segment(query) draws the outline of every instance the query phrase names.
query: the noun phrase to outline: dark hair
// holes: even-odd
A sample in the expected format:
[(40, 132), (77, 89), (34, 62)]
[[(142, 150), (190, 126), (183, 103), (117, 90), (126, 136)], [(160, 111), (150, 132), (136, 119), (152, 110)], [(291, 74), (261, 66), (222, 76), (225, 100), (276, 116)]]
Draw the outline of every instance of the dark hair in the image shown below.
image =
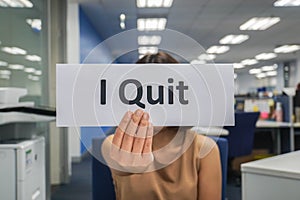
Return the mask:
[(297, 84), (297, 89), (296, 90), (300, 91), (300, 83)]
[(150, 63), (180, 63), (177, 60), (167, 53), (163, 52), (159, 52), (155, 54), (147, 54), (140, 59), (136, 62), (137, 64)]

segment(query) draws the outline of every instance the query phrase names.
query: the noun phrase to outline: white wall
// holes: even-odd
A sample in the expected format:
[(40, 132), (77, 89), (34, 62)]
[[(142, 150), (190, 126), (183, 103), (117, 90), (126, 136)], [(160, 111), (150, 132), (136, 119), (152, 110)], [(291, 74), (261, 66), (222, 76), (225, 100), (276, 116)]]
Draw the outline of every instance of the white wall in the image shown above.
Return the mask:
[(297, 65), (297, 71), (295, 77), (296, 75), (296, 82), (299, 83), (300, 81), (300, 57), (297, 61), (296, 67)]
[[(49, 64), (47, 70), (48, 79), (49, 103), (50, 107), (56, 107), (56, 63), (60, 63), (65, 61), (65, 37), (66, 39), (65, 30), (65, 12), (61, 12), (65, 9), (64, 6), (65, 6), (64, 1), (56, 0), (49, 1), (48, 26), (48, 41), (49, 45), (48, 52), (48, 56)], [(50, 146), (50, 164), (51, 184), (56, 184), (67, 183), (69, 178), (69, 164), (67, 161), (68, 156), (67, 153), (67, 143), (66, 130), (62, 128), (58, 128), (55, 123), (51, 123), (49, 128)]]
[(57, 123), (53, 122), (49, 124), (51, 126), (49, 127), (50, 133), (50, 157), (50, 175), (51, 173), (50, 181), (52, 185), (57, 185), (61, 183), (61, 165), (60, 156), (57, 155), (60, 155), (62, 149), (61, 149), (59, 144), (60, 142), (60, 135), (61, 133), (56, 126), (56, 124)]
[(300, 82), (300, 57), (294, 64), (293, 62), (291, 66), (290, 67), (290, 74), (291, 76), (290, 75), (289, 86), (292, 87), (296, 87), (299, 82)]
[(238, 74), (237, 79), (235, 81), (235, 92), (238, 94), (244, 94), (249, 92), (253, 92), (258, 85), (257, 79), (253, 76), (251, 76), (245, 73), (241, 74)]
[(277, 76), (278, 77), (272, 77), (261, 79), (257, 79), (255, 76), (251, 75), (244, 73), (246, 74), (242, 74), (238, 75), (238, 77), (235, 82), (235, 88), (236, 86), (235, 93), (238, 94), (244, 94), (250, 92), (256, 92), (258, 87), (270, 86), (275, 87), (277, 91), (281, 91), (283, 87), (283, 81), (281, 80), (282, 76), (282, 74)]
[[(80, 46), (79, 25), (79, 7), (78, 3), (70, 0), (68, 1), (67, 10), (67, 61), (69, 64), (74, 63), (72, 64), (80, 63), (80, 49), (79, 44)], [(80, 139), (79, 135), (80, 133), (80, 129), (76, 127), (71, 127), (73, 128), (68, 128), (68, 139), (69, 153), (70, 159), (75, 160), (80, 160), (81, 155), (80, 152)]]

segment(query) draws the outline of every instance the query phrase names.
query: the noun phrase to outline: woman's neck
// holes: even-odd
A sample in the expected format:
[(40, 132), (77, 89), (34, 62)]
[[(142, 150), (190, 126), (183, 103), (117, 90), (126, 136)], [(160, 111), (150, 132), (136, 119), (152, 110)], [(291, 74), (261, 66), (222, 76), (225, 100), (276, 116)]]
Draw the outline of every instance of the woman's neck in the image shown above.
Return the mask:
[(155, 151), (167, 145), (175, 136), (178, 133), (179, 129), (178, 127), (162, 127), (156, 134), (154, 133), (155, 134), (153, 138), (153, 151)]

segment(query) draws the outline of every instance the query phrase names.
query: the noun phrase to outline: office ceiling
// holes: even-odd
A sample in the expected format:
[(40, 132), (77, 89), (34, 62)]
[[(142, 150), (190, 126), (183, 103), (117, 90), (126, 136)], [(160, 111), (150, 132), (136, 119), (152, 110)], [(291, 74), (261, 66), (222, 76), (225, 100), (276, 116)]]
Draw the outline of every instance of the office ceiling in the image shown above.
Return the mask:
[[(274, 0), (174, 0), (172, 8), (137, 8), (135, 0), (81, 0), (81, 7), (97, 30), (101, 36), (105, 39), (123, 31), (120, 27), (119, 15), (122, 13), (126, 14), (126, 30), (136, 28), (136, 21), (138, 17), (155, 17), (160, 16), (167, 17), (168, 20), (166, 28), (175, 30), (185, 34), (194, 39), (205, 48), (207, 48), (212, 45), (217, 45), (222, 37), (229, 34), (248, 34), (250, 39), (239, 45), (231, 45), (231, 49), (226, 53), (217, 56), (215, 62), (237, 63), (244, 59), (251, 58), (260, 53), (265, 52), (272, 52), (276, 46), (284, 44), (300, 44), (300, 7), (273, 7)], [(243, 31), (239, 30), (239, 26), (248, 20), (253, 17), (269, 17), (272, 16), (281, 17), (281, 22), (264, 31)], [(300, 51), (293, 53), (281, 54), (276, 58), (270, 61), (260, 62), (257, 66), (278, 62), (293, 60), (300, 58)], [(133, 54), (127, 58), (129, 62), (135, 61), (137, 54)], [(189, 60), (196, 59), (198, 55), (191, 55)], [(248, 65), (247, 70), (252, 67)]]

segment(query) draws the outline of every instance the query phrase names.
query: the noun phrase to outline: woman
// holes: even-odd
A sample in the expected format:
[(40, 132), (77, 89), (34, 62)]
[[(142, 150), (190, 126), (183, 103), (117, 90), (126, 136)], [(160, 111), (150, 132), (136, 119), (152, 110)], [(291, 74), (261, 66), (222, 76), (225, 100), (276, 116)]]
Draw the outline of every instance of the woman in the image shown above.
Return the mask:
[[(115, 188), (116, 196), (118, 200), (164, 200), (168, 199), (189, 200), (221, 200), (221, 169), (218, 146), (212, 140), (204, 136), (199, 135), (184, 127), (153, 127), (151, 123), (149, 114), (139, 109), (133, 113), (129, 111), (124, 116), (116, 130), (115, 134), (108, 138), (105, 146), (110, 148), (110, 152), (103, 150), (106, 155), (111, 154), (105, 158), (110, 165)], [(160, 52), (156, 54), (146, 55), (136, 62), (140, 64), (145, 63), (179, 63), (167, 53)], [(181, 138), (173, 142), (178, 135)], [(187, 149), (182, 147), (187, 145)], [(160, 149), (168, 149), (163, 151)]]

